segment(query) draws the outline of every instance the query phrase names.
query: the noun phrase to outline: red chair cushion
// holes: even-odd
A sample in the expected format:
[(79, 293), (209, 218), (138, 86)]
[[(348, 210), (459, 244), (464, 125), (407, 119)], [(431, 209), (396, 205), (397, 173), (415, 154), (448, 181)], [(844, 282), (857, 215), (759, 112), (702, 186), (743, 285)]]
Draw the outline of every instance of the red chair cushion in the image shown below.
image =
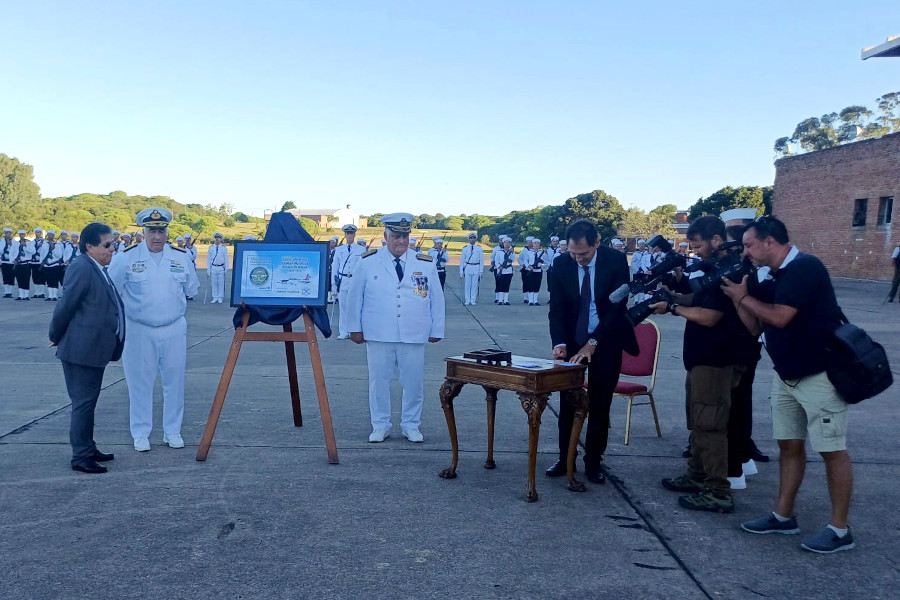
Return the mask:
[(642, 384), (622, 381), (618, 381), (613, 393), (620, 394), (624, 394), (628, 395), (640, 392), (647, 391), (647, 386)]

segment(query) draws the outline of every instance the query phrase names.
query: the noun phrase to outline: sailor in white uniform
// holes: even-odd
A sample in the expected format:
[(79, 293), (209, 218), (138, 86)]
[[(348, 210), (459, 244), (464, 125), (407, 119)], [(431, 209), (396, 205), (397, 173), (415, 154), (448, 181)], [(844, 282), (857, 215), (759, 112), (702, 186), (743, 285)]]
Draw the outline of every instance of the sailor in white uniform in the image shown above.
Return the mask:
[(216, 232), (214, 235), (214, 244), (208, 248), (207, 255), (207, 269), (210, 282), (212, 300), (211, 303), (223, 303), (225, 291), (225, 280), (228, 267), (228, 250), (224, 243), (223, 234)]
[(506, 236), (501, 234), (498, 238), (499, 242), (497, 246), (491, 252), (489, 261), (490, 265), (490, 271), (494, 274), (495, 284), (495, 295), (494, 304), (502, 304), (501, 297), (500, 285), (501, 274), (498, 268), (502, 260), (503, 252), (503, 244)]
[(132, 235), (126, 232), (121, 234), (121, 242), (116, 253), (121, 253), (125, 251), (129, 247), (132, 245)]
[(444, 242), (443, 238), (437, 236), (432, 238), (434, 246), (427, 253), (433, 260), (440, 279), (441, 288), (443, 289), (445, 285), (446, 273), (446, 268), (449, 258), (447, 250), (444, 247)]
[(33, 258), (36, 252), (34, 242), (26, 239), (26, 231), (23, 229), (18, 230), (19, 239), (13, 241), (10, 247), (10, 255), (13, 259), (15, 279), (18, 287), (18, 297), (15, 301), (30, 301), (30, 296), (32, 265)]
[(517, 262), (520, 267), (520, 275), (522, 287), (522, 297), (525, 304), (529, 304), (529, 296), (526, 292), (527, 287), (526, 280), (528, 276), (527, 267), (525, 264), (526, 257), (530, 252), (531, 244), (533, 240), (533, 236), (527, 236), (525, 239), (525, 243), (522, 250), (517, 254)]
[(144, 229), (145, 241), (129, 248), (122, 255), (115, 255), (109, 268), (109, 275), (119, 291), (126, 308), (127, 335), (122, 359), (130, 400), (130, 428), (136, 451), (150, 451), (149, 438), (152, 430), (153, 394), (156, 378), (161, 375), (163, 392), (163, 442), (173, 448), (184, 448), (181, 431), (184, 409), (184, 388), (186, 361), (186, 297), (197, 295), (199, 284), (193, 262), (186, 251), (168, 244), (168, 225), (173, 218), (169, 210), (156, 207), (143, 210), (137, 216), (136, 223)]
[(351, 338), (356, 344), (366, 343), (369, 378), (369, 401), (372, 430), (369, 442), (381, 442), (390, 435), (392, 425), (390, 393), (391, 382), (396, 367), (403, 389), (401, 419), (401, 432), (410, 442), (421, 442), (425, 440), (419, 429), (424, 398), (425, 343), (436, 342), (444, 337), (445, 319), (445, 303), (437, 271), (432, 258), (408, 248), (408, 239), (414, 215), (406, 213), (395, 213), (382, 217), (388, 246), (377, 250), (370, 250), (362, 255), (350, 281), (342, 322), (349, 329)]
[[(340, 307), (340, 313), (344, 312), (350, 281), (360, 256), (365, 252), (364, 248), (355, 243), (357, 227), (351, 224), (347, 224), (341, 228), (345, 235), (346, 244), (342, 244), (335, 249), (331, 267), (332, 277), (332, 290), (337, 292), (338, 300)], [(348, 339), (349, 331), (346, 327), (342, 313), (339, 317), (338, 329), (339, 333), (337, 339)]]
[(481, 247), (475, 243), (477, 238), (476, 233), (468, 233), (468, 245), (463, 248), (461, 252), (460, 267), (459, 272), (460, 278), (464, 278), (464, 305), (476, 305), (479, 293), (479, 284), (484, 268), (484, 253)]
[(14, 243), (13, 232), (10, 227), (3, 228), (3, 238), (0, 242), (0, 271), (2, 271), (2, 280), (4, 288), (3, 298), (13, 298), (12, 292), (15, 285), (14, 266), (14, 257), (11, 253), (12, 247)]

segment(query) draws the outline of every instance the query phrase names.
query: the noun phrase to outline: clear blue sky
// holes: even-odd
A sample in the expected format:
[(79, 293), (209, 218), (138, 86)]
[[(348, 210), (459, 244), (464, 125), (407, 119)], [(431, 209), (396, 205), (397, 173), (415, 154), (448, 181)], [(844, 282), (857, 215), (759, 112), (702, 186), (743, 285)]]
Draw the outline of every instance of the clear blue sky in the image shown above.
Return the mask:
[(860, 50), (900, 33), (900, 1), (873, 0), (857, 7), (844, 1), (672, 2), (315, 2), (34, 2), (5, 2), (0, 17), (0, 44), (4, 56), (0, 95), (0, 151), (33, 165), (44, 196), (123, 190), (131, 194), (168, 195), (182, 202), (231, 203), (245, 211), (279, 207), (286, 199), (314, 209), (350, 204), (360, 213), (385, 212), (495, 214), (561, 202), (576, 194), (603, 188), (623, 203), (648, 209), (667, 202), (683, 207), (725, 185), (767, 185), (774, 179), (772, 143), (802, 120), (854, 104), (870, 105), (883, 93), (900, 90), (900, 59), (860, 60)]

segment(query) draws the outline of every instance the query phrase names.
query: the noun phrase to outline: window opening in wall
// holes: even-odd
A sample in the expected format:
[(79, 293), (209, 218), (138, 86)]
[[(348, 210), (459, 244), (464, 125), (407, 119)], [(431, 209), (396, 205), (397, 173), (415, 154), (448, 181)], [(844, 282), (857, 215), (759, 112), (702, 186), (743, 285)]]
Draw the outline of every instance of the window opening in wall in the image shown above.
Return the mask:
[(880, 197), (879, 201), (877, 225), (887, 225), (892, 223), (892, 217), (893, 197)]
[(867, 199), (856, 199), (854, 202), (854, 208), (852, 226), (857, 227), (863, 227), (866, 225)]

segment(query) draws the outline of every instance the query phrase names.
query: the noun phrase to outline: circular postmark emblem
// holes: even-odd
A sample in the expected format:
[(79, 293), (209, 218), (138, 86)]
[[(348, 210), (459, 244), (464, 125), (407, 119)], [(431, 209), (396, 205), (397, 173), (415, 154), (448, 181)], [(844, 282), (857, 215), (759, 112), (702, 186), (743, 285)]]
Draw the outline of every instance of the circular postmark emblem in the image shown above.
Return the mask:
[(269, 277), (269, 271), (262, 267), (256, 267), (251, 270), (249, 277), (251, 282), (256, 285), (260, 286), (264, 284), (268, 281)]

